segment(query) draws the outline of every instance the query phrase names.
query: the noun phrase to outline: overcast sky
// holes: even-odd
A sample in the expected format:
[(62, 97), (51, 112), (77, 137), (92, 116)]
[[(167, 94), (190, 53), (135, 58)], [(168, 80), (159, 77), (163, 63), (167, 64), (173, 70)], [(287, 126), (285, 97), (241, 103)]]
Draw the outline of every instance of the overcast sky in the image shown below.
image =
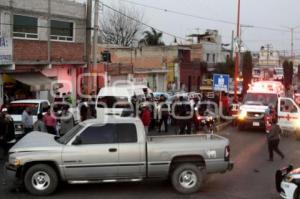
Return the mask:
[[(125, 0), (100, 0), (104, 3), (115, 7), (120, 4), (124, 6), (134, 7), (144, 13), (144, 19), (145, 23), (157, 28), (181, 37), (184, 37), (189, 34), (198, 32), (202, 33), (207, 29), (217, 29), (222, 36), (223, 43), (230, 43), (232, 30), (235, 30), (235, 25), (198, 19), (179, 15), (139, 6), (129, 3)], [(241, 0), (241, 23), (249, 25), (268, 27), (285, 30), (284, 26), (294, 27), (300, 25), (300, 0)], [(164, 9), (173, 10), (198, 16), (208, 18), (236, 22), (237, 12), (237, 0), (130, 0), (130, 1), (157, 7)], [(269, 43), (273, 45), (275, 49), (288, 51), (285, 53), (290, 53), (290, 32), (265, 30), (256, 28), (243, 28), (242, 33), (242, 38), (245, 44), (250, 50), (257, 51), (263, 45)], [(300, 27), (295, 34), (295, 48), (296, 54), (300, 54)], [(164, 40), (167, 43), (171, 42), (174, 38), (164, 35)]]

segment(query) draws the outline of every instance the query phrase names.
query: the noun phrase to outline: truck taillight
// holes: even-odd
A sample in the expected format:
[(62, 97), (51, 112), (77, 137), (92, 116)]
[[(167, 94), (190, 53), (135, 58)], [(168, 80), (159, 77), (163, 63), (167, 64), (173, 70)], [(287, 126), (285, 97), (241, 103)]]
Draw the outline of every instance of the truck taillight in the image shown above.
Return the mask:
[(224, 159), (225, 161), (229, 161), (230, 159), (230, 146), (229, 145), (225, 147)]

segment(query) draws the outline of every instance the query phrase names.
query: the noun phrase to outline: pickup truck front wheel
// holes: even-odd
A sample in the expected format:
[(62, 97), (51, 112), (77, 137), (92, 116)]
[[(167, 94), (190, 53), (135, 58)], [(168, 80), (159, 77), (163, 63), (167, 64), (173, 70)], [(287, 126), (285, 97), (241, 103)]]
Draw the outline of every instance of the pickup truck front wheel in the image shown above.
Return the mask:
[(204, 182), (205, 178), (204, 172), (200, 170), (197, 166), (197, 165), (189, 163), (185, 163), (187, 164), (181, 164), (176, 167), (173, 172), (171, 176), (172, 184), (174, 188), (175, 189), (180, 193), (185, 194), (189, 194), (197, 192), (200, 188)]
[(43, 164), (38, 164), (29, 168), (25, 174), (24, 181), (25, 186), (28, 192), (34, 195), (42, 196), (51, 194), (52, 193), (56, 190), (58, 183), (58, 177), (54, 169), (51, 167), (47, 165)]

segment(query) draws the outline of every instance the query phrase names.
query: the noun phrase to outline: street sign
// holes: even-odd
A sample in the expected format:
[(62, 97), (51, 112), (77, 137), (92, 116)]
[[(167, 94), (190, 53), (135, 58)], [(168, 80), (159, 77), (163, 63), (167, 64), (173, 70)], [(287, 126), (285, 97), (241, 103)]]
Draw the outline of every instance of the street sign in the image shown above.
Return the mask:
[(225, 74), (214, 74), (213, 77), (213, 90), (216, 91), (223, 91), (228, 92), (229, 90), (229, 79), (230, 79), (229, 75)]

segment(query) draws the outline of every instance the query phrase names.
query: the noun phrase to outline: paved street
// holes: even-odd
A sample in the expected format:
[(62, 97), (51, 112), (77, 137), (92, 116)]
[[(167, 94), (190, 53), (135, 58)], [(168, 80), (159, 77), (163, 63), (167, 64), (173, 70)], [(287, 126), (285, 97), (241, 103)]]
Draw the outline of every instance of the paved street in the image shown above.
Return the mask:
[[(233, 128), (229, 128), (224, 131), (221, 134), (229, 138), (231, 142), (232, 155), (235, 163), (235, 167), (233, 171), (225, 174), (211, 176), (206, 184), (199, 193), (189, 196), (184, 196), (176, 193), (168, 182), (127, 183), (115, 184), (79, 185), (61, 185), (59, 190), (53, 196), (44, 198), (66, 199), (70, 198), (74, 199), (79, 198), (100, 198), (111, 199), (123, 197), (123, 199), (142, 198), (158, 198), (171, 199), (175, 198), (228, 199), (278, 199), (280, 198), (275, 189), (274, 180), (274, 174), (277, 168), (291, 163), (298, 166), (300, 165), (300, 142), (298, 142), (291, 136), (288, 138), (283, 138), (280, 146), (282, 150), (286, 155), (286, 159), (282, 161), (275, 155), (275, 162), (267, 162), (268, 157), (264, 133), (262, 132), (249, 132), (251, 131), (239, 132)], [(5, 186), (1, 182), (0, 189), (0, 198), (20, 199), (31, 198), (30, 194), (24, 193), (16, 193), (12, 192)]]

